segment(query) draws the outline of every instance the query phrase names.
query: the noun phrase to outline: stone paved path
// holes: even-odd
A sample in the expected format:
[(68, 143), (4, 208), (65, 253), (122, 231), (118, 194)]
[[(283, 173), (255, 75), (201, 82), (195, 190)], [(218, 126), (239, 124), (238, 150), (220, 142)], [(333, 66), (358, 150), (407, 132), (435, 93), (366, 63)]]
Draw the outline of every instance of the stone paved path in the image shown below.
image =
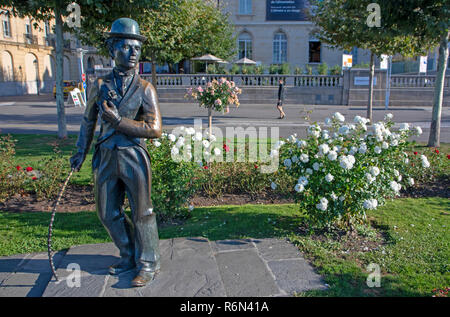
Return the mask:
[[(60, 282), (52, 278), (46, 253), (27, 254), (0, 258), (0, 297), (8, 296), (47, 297), (73, 296), (88, 297), (141, 296), (164, 297), (199, 297), (210, 296), (221, 297), (226, 296), (235, 297), (290, 296), (297, 292), (315, 289), (326, 289), (325, 285), (319, 276), (302, 256), (296, 247), (285, 240), (271, 239), (257, 239), (210, 241), (204, 238), (177, 238), (160, 241), (161, 261), (161, 271), (152, 283), (142, 288), (130, 288), (130, 283), (135, 273), (131, 271), (117, 276), (110, 276), (107, 272), (107, 267), (118, 260), (118, 251), (112, 243), (75, 246), (66, 251), (61, 251), (55, 255), (55, 263)], [(73, 285), (73, 272), (69, 269), (75, 264), (81, 268), (80, 287)]]

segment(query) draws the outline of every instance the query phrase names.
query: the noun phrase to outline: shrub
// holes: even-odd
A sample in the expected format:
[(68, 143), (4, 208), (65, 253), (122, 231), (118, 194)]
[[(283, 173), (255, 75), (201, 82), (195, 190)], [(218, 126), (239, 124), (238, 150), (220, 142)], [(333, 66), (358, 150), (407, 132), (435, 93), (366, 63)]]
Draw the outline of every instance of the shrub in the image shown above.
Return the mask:
[(255, 74), (255, 66), (251, 65), (243, 65), (242, 68), (242, 74)]
[(24, 193), (24, 184), (26, 180), (25, 174), (22, 171), (22, 167), (15, 165), (15, 144), (16, 140), (13, 140), (10, 135), (5, 136), (1, 136), (0, 139), (0, 202), (4, 201), (16, 193)]
[(264, 74), (265, 68), (265, 66), (261, 64), (261, 65), (254, 66), (256, 67), (254, 68), (255, 74), (262, 75), (260, 74)]
[(51, 199), (56, 198), (63, 181), (69, 172), (69, 167), (66, 158), (62, 154), (58, 147), (54, 147), (52, 156), (46, 157), (39, 161), (34, 168), (29, 171), (29, 175), (31, 176), (31, 186), (35, 193), (38, 199)]
[(164, 133), (161, 138), (152, 140), (148, 142), (148, 149), (150, 156), (152, 171), (152, 186), (151, 197), (155, 212), (159, 220), (165, 221), (171, 219), (186, 216), (187, 212), (185, 208), (189, 200), (198, 188), (198, 183), (195, 178), (197, 165), (191, 161), (176, 161), (172, 159), (172, 152), (178, 141), (173, 135), (168, 135)]
[(333, 66), (330, 70), (330, 74), (333, 75), (341, 75), (342, 73), (342, 67), (340, 65), (337, 65)]
[(284, 75), (289, 75), (290, 73), (290, 67), (288, 63), (283, 63), (280, 67), (278, 73)]
[(275, 64), (271, 64), (269, 67), (269, 74), (278, 74), (279, 72), (279, 65)]
[(320, 75), (328, 75), (328, 66), (325, 62), (323, 63), (321, 63), (317, 68), (319, 76)]
[(240, 68), (237, 64), (233, 64), (230, 71), (230, 74), (239, 74), (241, 72)]
[[(421, 134), (420, 126), (411, 131), (409, 124), (402, 124), (399, 131), (390, 131), (393, 126), (392, 115), (388, 115), (385, 120), (368, 126), (368, 119), (356, 116), (353, 124), (345, 124), (345, 118), (339, 113), (335, 113), (332, 119), (326, 118), (324, 129), (318, 124), (311, 125), (308, 129), (308, 136), (306, 140), (299, 140), (293, 135), (278, 145), (281, 160), (287, 173), (297, 180), (291, 185), (295, 192), (294, 197), (306, 214), (311, 225), (317, 227), (323, 227), (335, 225), (347, 228), (352, 228), (356, 222), (363, 222), (365, 218), (365, 211), (369, 209), (375, 209), (384, 203), (386, 198), (392, 198), (398, 195), (402, 186), (410, 186), (414, 181), (408, 169), (409, 164), (412, 159), (405, 151), (409, 145), (408, 139), (413, 133)], [(422, 173), (426, 174), (430, 164), (426, 156), (421, 156), (414, 159), (417, 165), (422, 168)]]
[(297, 66), (297, 67), (294, 68), (294, 75), (299, 75), (303, 74), (303, 70), (302, 68)]
[(215, 64), (211, 64), (207, 66), (207, 68), (206, 72), (209, 74), (216, 74), (218, 73), (217, 68)]
[(314, 74), (313, 73), (313, 69), (310, 65), (306, 65), (305, 68), (305, 74), (310, 75)]

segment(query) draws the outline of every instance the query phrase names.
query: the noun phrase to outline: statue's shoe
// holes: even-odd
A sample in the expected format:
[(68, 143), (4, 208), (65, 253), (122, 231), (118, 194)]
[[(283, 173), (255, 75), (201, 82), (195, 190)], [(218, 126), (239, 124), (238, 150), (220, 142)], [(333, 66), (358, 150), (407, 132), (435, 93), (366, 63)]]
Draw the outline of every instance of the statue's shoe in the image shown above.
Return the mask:
[(158, 271), (160, 270), (152, 271), (141, 270), (136, 277), (132, 280), (131, 285), (133, 287), (142, 287), (146, 285), (154, 279), (156, 274), (160, 272)]
[(121, 259), (119, 262), (109, 267), (109, 273), (112, 275), (117, 275), (131, 270), (135, 268), (136, 266), (135, 262), (133, 260), (129, 260)]

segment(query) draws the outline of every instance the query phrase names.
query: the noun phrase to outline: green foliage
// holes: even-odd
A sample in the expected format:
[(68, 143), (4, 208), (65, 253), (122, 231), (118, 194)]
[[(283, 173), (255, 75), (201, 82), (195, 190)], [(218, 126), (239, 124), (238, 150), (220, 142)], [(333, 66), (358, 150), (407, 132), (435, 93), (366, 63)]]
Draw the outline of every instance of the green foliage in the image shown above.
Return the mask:
[(255, 66), (254, 71), (254, 73), (259, 75), (264, 74), (265, 69), (266, 67), (263, 64)]
[[(443, 7), (445, 0), (438, 1), (439, 5), (429, 6), (427, 1), (401, 2), (393, 2), (389, 0), (377, 1), (381, 8), (381, 27), (369, 27), (367, 21), (371, 13), (367, 9), (368, 5), (374, 1), (368, 0), (313, 0), (312, 5), (316, 6), (311, 17), (312, 21), (317, 25), (315, 36), (329, 45), (345, 50), (350, 50), (354, 47), (369, 50), (377, 56), (383, 54), (394, 55), (398, 53), (407, 56), (416, 56), (425, 54), (430, 49), (439, 43), (439, 32), (432, 35), (428, 30), (433, 29), (437, 31), (436, 24), (428, 27), (427, 18), (438, 21), (437, 25), (445, 20), (448, 29), (449, 14), (447, 10), (442, 13), (437, 12)], [(425, 13), (430, 13), (428, 17)]]
[(355, 65), (354, 64), (353, 68), (359, 68), (368, 69), (370, 67), (369, 63), (360, 63)]
[(312, 66), (308, 65), (306, 65), (305, 68), (305, 73), (308, 75), (313, 75), (313, 70)]
[(283, 63), (280, 67), (278, 73), (284, 75), (289, 75), (290, 73), (290, 65), (287, 63)]
[(30, 183), (38, 199), (52, 199), (56, 197), (64, 179), (67, 175), (69, 169), (67, 159), (63, 156), (61, 151), (55, 146), (53, 155), (44, 158), (36, 164), (33, 169), (35, 172), (34, 174), (36, 178)]
[(150, 155), (152, 171), (152, 187), (151, 196), (155, 212), (159, 219), (164, 221), (187, 216), (187, 205), (189, 200), (197, 190), (198, 186), (195, 176), (198, 168), (197, 164), (191, 161), (176, 161), (171, 158), (173, 143), (165, 133), (161, 138), (148, 142), (148, 150)]
[(330, 70), (330, 74), (333, 75), (341, 75), (342, 73), (342, 67), (340, 65), (337, 65), (333, 66)]
[(230, 71), (230, 74), (240, 74), (241, 71), (239, 66), (237, 64), (233, 64)]
[[(398, 195), (401, 188), (413, 186), (418, 172), (423, 175), (429, 174), (430, 163), (425, 155), (410, 157), (406, 152), (409, 143), (408, 139), (414, 135), (420, 135), (423, 131), (418, 127), (411, 131), (408, 124), (402, 124), (398, 131), (391, 130), (394, 125), (391, 115), (387, 115), (384, 121), (376, 122), (368, 132), (368, 119), (356, 116), (352, 125), (344, 124), (345, 118), (339, 113), (335, 113), (332, 119), (325, 120), (327, 126), (325, 131), (316, 123), (311, 125), (308, 129), (308, 136), (306, 140), (297, 140), (296, 136), (290, 136), (285, 143), (279, 142), (280, 159), (287, 173), (296, 180), (290, 187), (296, 191), (294, 198), (299, 202), (301, 210), (305, 210), (311, 226), (322, 228), (331, 225), (337, 225), (347, 230), (352, 229), (357, 222), (364, 221), (367, 210), (376, 209), (378, 205), (384, 204), (387, 198), (392, 198)], [(416, 169), (421, 166), (421, 170), (411, 174), (410, 164), (415, 164)]]
[(207, 70), (206, 70), (208, 74), (217, 74), (218, 72), (217, 68), (215, 64), (210, 64), (209, 66), (208, 64)]
[(302, 68), (297, 66), (297, 67), (294, 68), (294, 75), (302, 75), (304, 71), (303, 70)]
[(279, 72), (280, 66), (277, 64), (271, 64), (269, 67), (269, 74), (278, 74)]
[(4, 201), (11, 196), (17, 193), (23, 193), (23, 189), (25, 181), (25, 175), (18, 171), (22, 168), (15, 165), (15, 144), (16, 140), (13, 140), (11, 136), (7, 135), (8, 136), (0, 136), (0, 202)]
[(224, 78), (217, 80), (215, 79), (208, 83), (207, 82), (206, 89), (200, 86), (195, 88), (189, 88), (186, 96), (197, 100), (200, 106), (220, 112), (224, 112), (226, 108), (230, 105), (236, 105), (238, 108), (240, 104), (239, 102), (238, 95), (242, 93), (241, 89), (237, 87), (233, 81), (229, 81)]
[(235, 46), (235, 41), (232, 34), (234, 29), (229, 22), (228, 17), (216, 8), (216, 4), (212, 1), (192, 0), (171, 0), (167, 1), (160, 1), (154, 9), (146, 10), (142, 17), (139, 21), (142, 35), (147, 36), (148, 40), (143, 47), (143, 58), (154, 61), (160, 64), (169, 63), (176, 63), (183, 59), (187, 59), (206, 54), (212, 54), (223, 59), (227, 59), (234, 54)]
[(325, 62), (323, 63), (321, 63), (317, 68), (319, 76), (320, 75), (328, 75), (328, 66)]

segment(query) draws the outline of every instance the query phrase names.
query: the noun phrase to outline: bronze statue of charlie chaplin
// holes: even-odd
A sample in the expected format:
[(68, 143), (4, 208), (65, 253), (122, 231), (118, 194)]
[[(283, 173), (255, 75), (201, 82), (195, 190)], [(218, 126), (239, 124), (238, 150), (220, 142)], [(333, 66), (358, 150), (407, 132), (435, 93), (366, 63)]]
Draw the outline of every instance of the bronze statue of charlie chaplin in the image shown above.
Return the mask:
[[(146, 139), (160, 138), (162, 130), (162, 122), (156, 92), (152, 84), (140, 78), (136, 70), (141, 53), (141, 45), (146, 38), (140, 34), (139, 27), (136, 21), (126, 18), (120, 18), (112, 24), (111, 32), (107, 33), (107, 44), (111, 55), (115, 62), (114, 70), (107, 75), (99, 78), (93, 83), (89, 93), (87, 107), (84, 114), (77, 143), (78, 152), (71, 158), (71, 167), (78, 171), (81, 167), (92, 142), (98, 117), (100, 117), (101, 127), (92, 161), (97, 211), (100, 219), (120, 252), (121, 260), (109, 268), (110, 274), (115, 275), (137, 268), (137, 274), (131, 285), (135, 287), (144, 286), (153, 279), (160, 268), (159, 242), (156, 219), (151, 200), (151, 168), (149, 155), (146, 146)], [(125, 193), (128, 197), (132, 213), (131, 221), (123, 211)]]

